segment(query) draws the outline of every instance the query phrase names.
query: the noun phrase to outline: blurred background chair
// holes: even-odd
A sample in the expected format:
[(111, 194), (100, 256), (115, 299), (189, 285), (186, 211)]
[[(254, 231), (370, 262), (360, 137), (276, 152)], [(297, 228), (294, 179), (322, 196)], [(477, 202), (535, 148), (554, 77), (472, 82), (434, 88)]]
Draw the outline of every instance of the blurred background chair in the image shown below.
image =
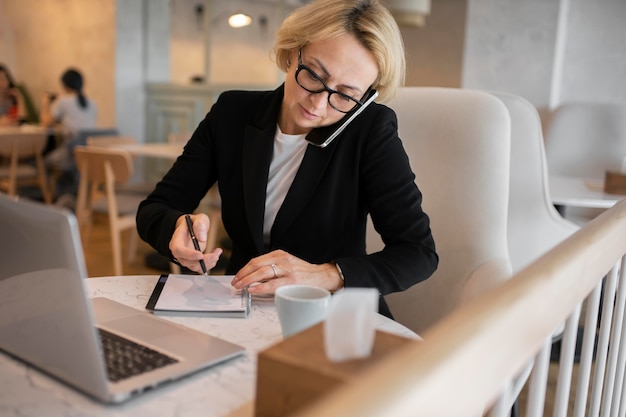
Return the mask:
[[(101, 147), (114, 148), (119, 145), (137, 145), (139, 142), (135, 137), (126, 135), (104, 135), (90, 136), (86, 138), (86, 145), (89, 147)], [(133, 175), (133, 178), (130, 178), (125, 184), (121, 184), (115, 189), (119, 193), (126, 193), (139, 195), (145, 198), (154, 188), (155, 184), (150, 181), (144, 181), (141, 175)], [(134, 173), (136, 173), (138, 169), (133, 169)], [(138, 158), (137, 157), (132, 157), (134, 161)]]
[(505, 104), (511, 118), (511, 149), (508, 221), (507, 220), (509, 256), (515, 273), (532, 262), (575, 232), (579, 227), (559, 214), (552, 203), (550, 197), (548, 173), (541, 122), (537, 109), (525, 99), (516, 95), (502, 92), (490, 92)]
[(122, 237), (122, 232), (129, 231), (128, 258), (134, 256), (136, 249), (137, 237), (135, 218), (139, 203), (143, 200), (144, 196), (127, 193), (120, 193), (116, 191), (116, 187), (127, 183), (132, 176), (133, 170), (132, 158), (126, 151), (112, 148), (92, 146), (77, 146), (74, 150), (80, 178), (77, 201), (76, 214), (85, 243), (89, 238), (89, 229), (92, 219), (92, 214), (96, 212), (107, 214), (108, 218), (113, 255), (113, 270), (115, 275), (123, 275)]
[(24, 186), (35, 185), (39, 187), (43, 200), (48, 204), (52, 202), (52, 197), (42, 155), (47, 142), (47, 134), (45, 129), (27, 129), (15, 127), (0, 130), (0, 190), (4, 190), (10, 195), (19, 195), (19, 188)]
[[(561, 216), (554, 207), (550, 198), (548, 176), (541, 122), (537, 109), (525, 99), (513, 94), (501, 92), (489, 92), (505, 104), (511, 119), (511, 149), (507, 235), (509, 255), (514, 274), (518, 272), (574, 233), (579, 227)], [(530, 363), (509, 389), (509, 396), (518, 396), (534, 365)], [(533, 375), (546, 390), (546, 381), (540, 381), (548, 374), (543, 374), (549, 365), (550, 354), (542, 356), (544, 361)], [(553, 340), (560, 340), (564, 326), (560, 326), (553, 335)], [(546, 348), (549, 352), (551, 343), (548, 342)]]
[[(623, 161), (626, 156), (626, 105), (613, 103), (588, 103), (565, 103), (556, 108), (547, 124), (545, 136), (545, 146), (548, 170), (551, 177), (572, 177), (581, 179), (601, 191), (606, 170), (620, 171)], [(562, 214), (579, 224), (583, 224), (603, 211), (602, 209), (568, 207)]]
[(96, 129), (87, 129), (78, 131), (71, 137), (64, 138), (64, 142), (60, 143), (50, 152), (45, 157), (44, 162), (50, 174), (53, 192), (56, 199), (62, 199), (59, 203), (73, 210), (78, 187), (78, 172), (74, 156), (74, 148), (77, 146), (85, 146), (87, 142), (88, 137), (103, 135), (117, 135), (118, 131), (114, 128), (100, 128)]

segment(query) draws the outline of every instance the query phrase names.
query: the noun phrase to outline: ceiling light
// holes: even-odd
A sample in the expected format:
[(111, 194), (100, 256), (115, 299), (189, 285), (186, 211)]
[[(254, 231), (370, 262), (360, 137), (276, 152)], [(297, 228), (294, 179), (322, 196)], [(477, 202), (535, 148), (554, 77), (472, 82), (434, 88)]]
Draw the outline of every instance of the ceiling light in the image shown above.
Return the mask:
[(228, 22), (231, 27), (235, 28), (239, 28), (247, 26), (251, 24), (252, 20), (250, 16), (243, 13), (235, 13), (228, 18)]

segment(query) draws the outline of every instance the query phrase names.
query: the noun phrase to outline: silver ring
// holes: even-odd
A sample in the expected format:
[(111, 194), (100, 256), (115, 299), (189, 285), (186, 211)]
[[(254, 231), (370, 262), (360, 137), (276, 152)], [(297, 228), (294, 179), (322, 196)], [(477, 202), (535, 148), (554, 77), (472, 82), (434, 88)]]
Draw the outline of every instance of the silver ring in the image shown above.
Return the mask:
[(278, 276), (276, 268), (276, 264), (271, 264), (270, 266), (272, 269), (274, 274), (274, 278), (277, 278)]

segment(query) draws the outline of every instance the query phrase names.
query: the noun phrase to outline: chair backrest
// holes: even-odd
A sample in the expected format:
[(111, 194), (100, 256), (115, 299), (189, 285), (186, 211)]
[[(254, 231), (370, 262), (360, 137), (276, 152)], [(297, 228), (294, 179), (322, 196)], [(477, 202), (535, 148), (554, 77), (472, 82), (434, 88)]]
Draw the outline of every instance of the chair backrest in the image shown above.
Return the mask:
[[(395, 319), (419, 333), (422, 332), (462, 303), (509, 278), (511, 273), (511, 266), (508, 258), (506, 229), (509, 175), (510, 121), (506, 107), (496, 98), (484, 92), (457, 89), (409, 87), (400, 90), (397, 96), (389, 105), (396, 111), (400, 135), (416, 176), (416, 182), (423, 194), (423, 208), (430, 217), (432, 230), (440, 260), (439, 267), (433, 276), (403, 292), (386, 296)], [(373, 251), (379, 238), (369, 227), (368, 233), (368, 251)]]
[(546, 148), (547, 164), (551, 175), (564, 176), (571, 176), (603, 180), (606, 170), (620, 170), (622, 161), (626, 154), (626, 105), (622, 104), (602, 103), (565, 103), (554, 111), (546, 131)]
[(43, 131), (32, 131), (16, 129), (8, 129), (5, 131), (0, 131), (0, 156), (9, 158), (12, 157), (22, 158), (33, 157), (37, 155), (41, 155), (47, 143), (47, 134)]
[(112, 148), (102, 147), (88, 147), (78, 146), (74, 149), (77, 166), (82, 180), (85, 176), (85, 180), (91, 183), (105, 184), (107, 181), (107, 169), (110, 169), (114, 175), (114, 184), (124, 184), (131, 178), (133, 170), (132, 158), (126, 151)]
[(556, 210), (550, 199), (548, 177), (541, 121), (536, 108), (527, 100), (516, 95), (502, 92), (490, 92), (504, 103), (508, 110), (511, 120), (511, 150), (508, 219), (508, 240), (509, 254), (514, 272), (520, 270), (576, 231), (579, 227), (562, 217)]
[(87, 142), (87, 138), (91, 137), (100, 136), (113, 136), (120, 135), (116, 128), (95, 128), (93, 129), (83, 129), (76, 132), (73, 137), (69, 139), (68, 146), (70, 152), (73, 156), (73, 151), (74, 147), (79, 146), (86, 146)]

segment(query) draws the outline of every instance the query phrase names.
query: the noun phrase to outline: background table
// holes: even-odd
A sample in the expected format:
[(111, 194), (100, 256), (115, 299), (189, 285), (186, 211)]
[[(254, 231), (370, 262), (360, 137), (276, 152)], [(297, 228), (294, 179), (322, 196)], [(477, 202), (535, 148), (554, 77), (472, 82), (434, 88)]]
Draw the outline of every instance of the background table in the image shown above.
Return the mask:
[(603, 179), (590, 179), (578, 177), (558, 176), (549, 176), (549, 188), (551, 200), (561, 215), (579, 226), (583, 226), (595, 217), (612, 206), (624, 197), (623, 195), (610, 194), (603, 191), (604, 185)]
[(599, 180), (587, 179), (575, 177), (551, 176), (549, 180), (551, 199), (553, 204), (568, 207), (599, 208), (607, 209), (611, 207), (625, 196), (605, 193), (603, 190), (603, 181)]
[[(121, 405), (107, 406), (90, 399), (77, 391), (4, 354), (0, 354), (0, 414), (4, 417), (47, 416), (168, 416), (203, 417), (224, 416), (249, 404), (255, 395), (257, 353), (283, 339), (272, 298), (253, 298), (251, 311), (249, 318), (215, 318), (186, 316), (167, 317), (167, 319), (244, 346), (247, 350), (244, 355), (148, 393)], [(110, 298), (139, 309), (144, 309), (158, 276), (124, 276), (85, 279), (89, 296), (101, 296)], [(417, 337), (414, 333), (398, 323), (379, 314), (376, 319), (376, 327), (380, 330), (413, 338)]]
[(161, 158), (174, 161), (182, 152), (185, 144), (179, 143), (143, 143), (139, 144), (121, 144), (109, 145), (116, 148), (125, 150), (130, 154), (134, 156), (144, 156), (157, 158)]

